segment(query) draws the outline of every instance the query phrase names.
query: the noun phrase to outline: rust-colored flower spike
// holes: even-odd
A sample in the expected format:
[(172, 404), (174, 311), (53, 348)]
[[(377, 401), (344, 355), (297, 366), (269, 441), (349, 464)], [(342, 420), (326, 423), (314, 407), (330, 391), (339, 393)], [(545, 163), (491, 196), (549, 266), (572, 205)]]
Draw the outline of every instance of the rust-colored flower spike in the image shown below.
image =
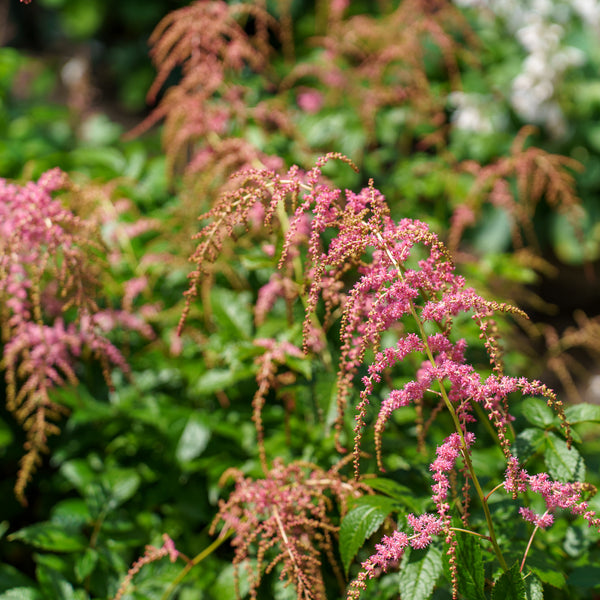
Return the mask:
[[(25, 452), (15, 487), (16, 497), (25, 504), (24, 490), (47, 447), (48, 436), (59, 433), (56, 421), (68, 411), (52, 399), (52, 390), (60, 386), (77, 384), (73, 363), (87, 347), (100, 362), (108, 382), (110, 369), (116, 366), (128, 373), (128, 364), (121, 353), (104, 335), (117, 326), (136, 330), (146, 336), (153, 335), (148, 326), (128, 311), (100, 309), (96, 301), (100, 287), (101, 265), (97, 262), (103, 251), (95, 221), (78, 217), (52, 196), (53, 192), (71, 187), (68, 177), (57, 168), (43, 174), (37, 182), (19, 186), (0, 179), (0, 313), (3, 350), (0, 366), (5, 372), (7, 387), (7, 407), (26, 432)], [(75, 313), (75, 319), (69, 322), (66, 318), (67, 311)]]
[(479, 46), (465, 18), (450, 1), (405, 0), (392, 10), (376, 17), (362, 14), (345, 18), (331, 18), (327, 32), (319, 33), (316, 42), (323, 51), (321, 61), (301, 62), (283, 81), (282, 88), (286, 89), (303, 82), (317, 79), (325, 91), (323, 101), (325, 105), (336, 106), (343, 102), (355, 103), (356, 113), (362, 120), (369, 141), (374, 140), (376, 116), (386, 107), (410, 106), (408, 113), (412, 123), (437, 123), (438, 131), (422, 142), (429, 144), (439, 141), (444, 129), (444, 99), (432, 91), (426, 73), (425, 60), (426, 48), (431, 42), (439, 48), (444, 66), (453, 87), (460, 88), (458, 59), (467, 56), (467, 48), (455, 39), (454, 32), (459, 31), (467, 38), (473, 49)]
[(146, 546), (144, 554), (132, 565), (113, 599), (114, 600), (120, 600), (126, 592), (134, 577), (145, 565), (158, 561), (165, 557), (169, 557), (169, 560), (173, 563), (176, 561), (180, 554), (175, 547), (173, 540), (167, 534), (163, 534), (163, 545), (159, 548), (149, 545)]
[[(250, 122), (257, 123), (266, 128), (273, 127), (282, 132), (290, 130), (290, 123), (281, 111), (273, 107), (267, 108), (251, 99), (253, 91), (246, 85), (245, 74), (249, 72), (262, 74), (267, 67), (271, 50), (269, 35), (278, 31), (278, 22), (258, 3), (229, 3), (219, 0), (195, 2), (189, 6), (170, 12), (157, 26), (150, 39), (152, 59), (158, 70), (157, 76), (148, 93), (148, 102), (153, 103), (172, 71), (180, 67), (182, 75), (178, 84), (169, 88), (149, 117), (129, 134), (135, 135), (164, 119), (163, 138), (170, 170), (180, 167), (187, 172), (210, 171), (212, 176), (223, 171), (226, 177), (240, 168), (255, 165), (263, 155), (239, 134)], [(243, 23), (252, 20), (253, 34), (247, 33)]]
[(517, 248), (528, 246), (534, 248), (540, 247), (532, 224), (537, 205), (544, 199), (552, 209), (567, 216), (578, 235), (582, 236), (582, 223), (583, 211), (580, 200), (576, 192), (573, 172), (581, 171), (583, 167), (579, 162), (569, 157), (549, 153), (533, 146), (525, 147), (526, 139), (536, 131), (533, 126), (526, 126), (520, 131), (512, 145), (510, 156), (504, 157), (484, 167), (473, 161), (468, 161), (462, 164), (463, 169), (476, 177), (466, 201), (457, 207), (449, 235), (450, 247), (454, 250), (458, 245), (463, 232), (475, 219), (468, 214), (476, 215), (484, 202), (489, 202), (507, 212), (512, 220), (513, 245)]

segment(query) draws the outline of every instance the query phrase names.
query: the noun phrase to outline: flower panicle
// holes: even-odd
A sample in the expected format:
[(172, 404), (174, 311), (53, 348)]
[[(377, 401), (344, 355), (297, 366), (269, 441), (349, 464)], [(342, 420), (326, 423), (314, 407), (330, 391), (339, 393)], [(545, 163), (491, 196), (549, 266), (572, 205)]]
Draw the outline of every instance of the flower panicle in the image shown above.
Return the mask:
[(281, 565), (281, 577), (294, 584), (298, 600), (325, 600), (321, 555), (326, 555), (339, 582), (343, 585), (343, 577), (334, 555), (334, 537), (338, 529), (330, 515), (334, 499), (342, 507), (347, 505), (348, 499), (361, 495), (367, 487), (357, 482), (344, 480), (335, 467), (326, 472), (311, 463), (296, 462), (285, 465), (277, 458), (266, 472), (264, 478), (255, 480), (246, 477), (239, 471), (231, 472), (236, 486), (226, 501), (221, 501), (218, 514), (212, 524), (211, 531), (221, 522), (225, 528), (233, 531), (232, 545), (235, 551), (234, 564), (237, 572), (248, 556), (255, 555), (258, 563), (248, 569), (251, 598), (256, 598), (262, 575)]
[(113, 600), (120, 600), (126, 592), (134, 577), (146, 565), (158, 561), (165, 557), (169, 558), (170, 562), (174, 563), (180, 555), (179, 551), (177, 550), (173, 541), (166, 533), (162, 535), (163, 545), (159, 548), (149, 545), (146, 546), (143, 556), (136, 560), (128, 571), (126, 576), (122, 582)]
[[(69, 412), (52, 397), (57, 387), (77, 384), (75, 365), (87, 348), (99, 362), (110, 386), (110, 372), (115, 367), (129, 373), (127, 361), (119, 349), (106, 336), (117, 328), (139, 332), (143, 337), (152, 338), (154, 334), (150, 326), (132, 310), (135, 297), (143, 287), (143, 281), (132, 282), (121, 310), (98, 307), (105, 264), (98, 260), (107, 250), (100, 237), (97, 213), (85, 214), (86, 204), (85, 194), (59, 169), (53, 169), (41, 175), (38, 181), (19, 185), (0, 178), (0, 332), (3, 345), (0, 367), (4, 371), (7, 385), (7, 407), (26, 432), (25, 454), (21, 461), (15, 488), (16, 497), (25, 505), (25, 489), (43, 454), (48, 451), (48, 437), (60, 433), (55, 421)], [(57, 192), (66, 192), (70, 205), (66, 204), (64, 196), (58, 197)]]

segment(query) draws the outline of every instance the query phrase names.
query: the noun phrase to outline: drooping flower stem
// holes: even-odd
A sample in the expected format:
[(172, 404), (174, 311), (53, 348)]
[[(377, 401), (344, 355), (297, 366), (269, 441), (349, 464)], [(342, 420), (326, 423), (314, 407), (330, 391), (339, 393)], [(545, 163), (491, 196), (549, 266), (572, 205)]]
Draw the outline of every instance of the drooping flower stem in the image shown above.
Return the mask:
[[(296, 280), (299, 290), (298, 295), (306, 312), (308, 305), (308, 300), (306, 294), (302, 292), (303, 287), (302, 282), (304, 275), (304, 271), (301, 260), (299, 255), (295, 255), (292, 259), (292, 263)], [(323, 339), (323, 347), (321, 351), (323, 362), (328, 370), (332, 368), (333, 361), (323, 329), (316, 314), (313, 312), (310, 317), (316, 330)], [(284, 239), (285, 239), (290, 228), (289, 218), (285, 206), (285, 198), (282, 198), (277, 207), (277, 216), (279, 220)], [(310, 186), (300, 186), (310, 191)]]
[(231, 529), (228, 529), (220, 534), (213, 542), (192, 559), (188, 561), (186, 565), (172, 581), (161, 597), (161, 600), (168, 600), (177, 587), (187, 575), (191, 569), (197, 565), (211, 554), (227, 540), (235, 532)]
[[(451, 415), (454, 425), (456, 431), (460, 437), (461, 443), (461, 452), (463, 459), (475, 488), (477, 494), (481, 502), (489, 532), (489, 539), (500, 564), (504, 571), (508, 570), (508, 566), (503, 556), (497, 541), (493, 523), (486, 497), (479, 482), (471, 460), (463, 429), (445, 388), (442, 382), (438, 379), (439, 390), (445, 405)], [(434, 368), (436, 366), (435, 359), (428, 342), (428, 337), (422, 321), (417, 312), (413, 301), (409, 299), (409, 307), (410, 313), (416, 324), (424, 347), (427, 358)], [(403, 278), (402, 269), (393, 255), (385, 243), (380, 233), (376, 235), (397, 272), (398, 277), (402, 282)]]
[[(461, 451), (463, 459), (483, 508), (490, 536), (489, 537), (492, 546), (500, 564), (505, 572), (509, 568), (503, 556), (495, 535), (494, 527), (486, 497), (479, 482), (471, 461), (468, 448), (464, 436), (464, 432), (455, 410), (441, 381), (438, 380), (440, 391), (445, 404), (452, 417), (456, 431), (459, 435), (461, 440)], [(426, 333), (411, 301), (411, 312), (417, 323), (426, 352), (429, 361), (435, 366), (435, 360), (428, 345)]]

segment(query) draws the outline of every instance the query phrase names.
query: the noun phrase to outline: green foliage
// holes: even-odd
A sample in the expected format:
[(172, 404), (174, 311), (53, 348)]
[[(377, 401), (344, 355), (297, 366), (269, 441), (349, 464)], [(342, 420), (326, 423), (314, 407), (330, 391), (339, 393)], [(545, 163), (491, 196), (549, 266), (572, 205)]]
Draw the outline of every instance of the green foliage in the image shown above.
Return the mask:
[[(220, 504), (230, 490), (220, 477), (233, 467), (249, 478), (263, 479), (255, 405), (263, 350), (254, 340), (269, 337), (301, 347), (304, 306), (280, 296), (260, 322), (254, 309), (277, 264), (285, 222), (275, 221), (273, 231), (254, 223), (228, 232), (221, 258), (204, 275), (181, 337), (177, 336), (198, 219), (216, 195), (238, 155), (228, 149), (207, 171), (180, 178), (187, 160), (208, 141), (218, 148), (222, 138), (190, 136), (177, 158), (160, 150), (159, 130), (124, 142), (125, 127), (87, 106), (81, 111), (47, 99), (64, 96), (57, 59), (4, 46), (0, 53), (0, 176), (26, 182), (59, 165), (109, 216), (100, 224), (113, 278), (103, 291), (106, 306), (120, 306), (126, 281), (146, 277), (148, 286), (133, 302), (133, 312), (144, 317), (157, 335), (151, 342), (117, 328), (111, 337), (129, 360), (131, 379), (116, 371), (109, 389), (91, 355), (77, 358), (78, 385), (57, 389), (53, 398), (71, 412), (60, 435), (50, 441), (50, 457), (31, 484), (29, 509), (20, 508), (10, 495), (24, 438), (6, 410), (0, 416), (0, 455), (6, 504), (0, 531), (0, 600), (113, 599), (129, 570), (148, 544), (160, 549), (166, 532), (181, 554), (174, 564), (165, 555), (137, 571), (123, 597), (225, 600), (249, 597), (254, 586), (249, 574), (258, 568), (263, 573), (257, 597), (286, 600), (296, 593), (280, 581), (281, 566), (258, 565), (253, 556), (233, 568), (234, 550), (227, 535), (208, 534)], [(503, 15), (488, 19), (472, 8), (458, 13), (468, 21), (450, 21), (460, 86), (494, 130), (459, 128), (460, 97), (431, 30), (425, 37), (423, 57), (405, 51), (375, 85), (370, 85), (368, 67), (376, 72), (379, 44), (389, 44), (389, 13), (401, 3), (416, 15), (423, 2), (381, 3), (376, 12), (367, 2), (352, 2), (348, 14), (335, 25), (327, 2), (264, 3), (280, 24), (267, 37), (274, 46), (265, 72), (246, 66), (224, 86), (244, 86), (247, 104), (266, 108), (244, 121), (228, 121), (222, 136), (247, 142), (256, 152), (251, 161), (279, 157), (285, 165), (310, 166), (319, 153), (339, 150), (360, 164), (360, 174), (332, 164), (323, 170), (338, 186), (357, 189), (372, 176), (389, 201), (393, 218), (424, 219), (453, 249), (459, 270), (487, 299), (530, 301), (536, 312), (545, 306), (530, 293), (552, 268), (543, 262), (549, 256), (577, 266), (600, 256), (597, 196), (600, 186), (598, 41), (571, 11), (563, 24), (567, 41), (584, 52), (587, 62), (556, 80), (555, 97), (568, 125), (565, 136), (553, 136), (542, 122), (524, 145), (583, 162), (583, 174), (557, 168), (553, 173), (574, 175), (583, 206), (553, 206), (550, 186), (537, 204), (520, 195), (517, 171), (503, 179), (516, 200), (475, 191), (479, 168), (499, 169), (522, 126), (530, 122), (511, 105), (511, 86), (527, 54)], [(469, 600), (589, 598), (598, 587), (599, 534), (558, 511), (554, 526), (534, 532), (501, 488), (506, 466), (486, 414), (473, 429), (481, 443), (471, 457), (489, 500), (498, 539), (510, 567), (503, 571), (492, 554), (483, 507), (472, 489), (471, 523), (483, 537), (454, 531), (458, 596)], [(420, 414), (412, 406), (396, 410), (380, 440), (387, 472), (361, 479), (362, 493), (339, 505), (331, 492), (324, 493), (335, 544), (321, 554), (326, 598), (340, 598), (386, 535), (407, 528), (406, 516), (432, 511), (430, 463), (452, 427), (448, 414), (429, 424), (442, 392), (435, 390)], [(10, 10), (15, 27), (29, 19), (42, 49), (63, 38), (69, 49), (79, 43), (96, 51), (93, 84), (108, 89), (97, 101), (101, 110), (112, 91), (127, 111), (140, 111), (153, 76), (145, 39), (161, 18), (185, 2), (35, 0)], [(329, 352), (302, 357), (287, 355), (277, 364), (261, 413), (266, 458), (313, 462), (326, 472), (340, 460), (334, 437), (338, 384), (334, 371), (341, 354), (338, 316), (319, 304), (316, 318), (333, 323), (326, 336)], [(600, 484), (599, 405), (584, 402), (565, 406), (565, 418), (573, 425), (572, 444), (553, 408), (537, 397), (515, 400), (517, 418), (508, 433), (510, 449), (530, 473), (545, 471), (557, 481)], [(396, 571), (368, 584), (364, 598), (447, 598), (452, 584), (451, 564), (442, 537), (424, 549), (407, 549)], [(507, 372), (540, 374), (575, 346), (597, 352), (594, 313), (588, 330), (539, 353), (541, 335), (524, 325), (538, 346), (522, 341), (512, 321), (499, 323)], [(366, 411), (363, 447), (371, 453), (377, 409), (391, 391), (411, 380), (423, 359), (409, 356), (375, 387), (373, 405)], [(468, 362), (486, 374), (490, 366), (473, 319), (457, 316), (453, 325), (469, 346)], [(336, 88), (317, 75), (323, 65), (335, 66), (354, 87)], [(338, 443), (351, 450), (355, 415), (349, 413), (341, 425)], [(322, 95), (323, 104), (314, 112), (300, 108), (299, 94), (312, 90)], [(459, 234), (452, 219), (467, 204), (478, 217)], [(344, 29), (353, 15), (373, 20), (381, 36), (364, 37), (360, 19)], [(384, 94), (400, 81), (420, 93), (409, 99)], [(242, 12), (239, 22), (244, 34), (256, 34), (258, 20)], [(176, 68), (157, 96), (166, 98), (182, 75)], [(355, 407), (365, 367), (359, 367), (349, 401)], [(374, 456), (361, 456), (361, 472), (376, 472)], [(581, 492), (593, 511), (600, 508), (590, 486)], [(155, 224), (138, 235), (130, 233), (144, 218)], [(291, 274), (295, 294), (311, 283)], [(16, 29), (15, 46), (25, 47), (24, 30)], [(268, 119), (272, 114), (287, 120), (289, 130)], [(357, 273), (353, 266), (340, 282), (347, 286)], [(519, 245), (533, 232), (536, 242), (523, 250)], [(532, 493), (524, 505), (540, 510)], [(314, 40), (327, 39), (331, 55)], [(570, 318), (572, 297), (560, 317)], [(570, 296), (593, 286), (584, 281)], [(462, 511), (459, 500), (451, 499), (453, 512)], [(232, 108), (218, 93), (212, 100)], [(521, 570), (526, 546), (536, 533)], [(185, 129), (176, 118), (173, 132)], [(378, 107), (369, 121), (368, 107)], [(351, 479), (349, 466), (339, 469)]]
[(457, 544), (456, 555), (457, 563), (458, 589), (465, 598), (471, 598), (475, 600), (483, 600), (487, 597), (484, 592), (484, 570), (481, 547), (477, 540), (474, 536), (461, 532), (456, 532)]
[(351, 563), (362, 546), (382, 525), (391, 512), (399, 509), (401, 505), (391, 498), (377, 495), (363, 497), (356, 501), (354, 505), (345, 516), (341, 522), (339, 536), (339, 545), (342, 564), (347, 574)]
[(430, 598), (443, 569), (442, 551), (436, 545), (432, 545), (424, 550), (410, 550), (404, 558), (402, 564), (400, 571), (399, 584), (399, 590), (401, 597), (406, 597), (415, 598), (415, 600), (425, 600)]

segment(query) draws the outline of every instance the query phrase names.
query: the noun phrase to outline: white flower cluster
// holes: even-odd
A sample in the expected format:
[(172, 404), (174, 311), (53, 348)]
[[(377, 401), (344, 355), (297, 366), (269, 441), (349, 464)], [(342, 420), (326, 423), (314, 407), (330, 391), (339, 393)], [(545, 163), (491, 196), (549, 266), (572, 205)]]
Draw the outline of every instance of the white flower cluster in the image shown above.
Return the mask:
[(481, 133), (491, 133), (503, 129), (505, 122), (505, 116), (498, 109), (498, 103), (490, 102), (490, 98), (486, 95), (456, 91), (449, 94), (449, 102), (455, 109), (452, 115), (452, 120), (456, 127), (459, 129)]
[[(579, 49), (564, 44), (567, 30), (573, 19), (580, 19), (586, 27), (590, 27), (600, 34), (600, 0), (453, 0), (458, 6), (476, 8), (487, 14), (492, 13), (503, 22), (508, 32), (516, 38), (527, 54), (523, 62), (521, 71), (513, 80), (510, 98), (511, 106), (523, 120), (529, 123), (545, 126), (554, 137), (563, 137), (567, 130), (566, 120), (556, 97), (557, 89), (569, 69), (585, 64), (585, 55)], [(457, 127), (461, 121), (457, 118)]]

